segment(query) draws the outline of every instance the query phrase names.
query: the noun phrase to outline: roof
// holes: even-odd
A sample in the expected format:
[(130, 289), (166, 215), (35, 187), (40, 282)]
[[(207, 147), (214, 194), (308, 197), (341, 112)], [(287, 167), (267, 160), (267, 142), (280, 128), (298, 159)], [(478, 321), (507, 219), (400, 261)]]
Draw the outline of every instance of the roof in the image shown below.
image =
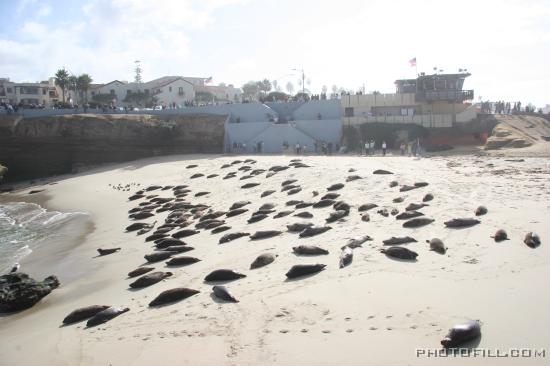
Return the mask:
[(144, 83), (147, 86), (145, 87), (149, 87), (153, 89), (160, 88), (164, 87), (175, 82), (179, 80), (182, 80), (192, 85), (194, 85), (183, 77), (173, 76), (165, 76), (167, 77), (163, 77)]
[(420, 75), (415, 79), (399, 79), (395, 81), (396, 85), (398, 83), (407, 83), (414, 82), (418, 80), (435, 79), (433, 78), (442, 79), (453, 80), (466, 78), (467, 77), (472, 75), (469, 73), (458, 73), (456, 74), (438, 74), (424, 75)]

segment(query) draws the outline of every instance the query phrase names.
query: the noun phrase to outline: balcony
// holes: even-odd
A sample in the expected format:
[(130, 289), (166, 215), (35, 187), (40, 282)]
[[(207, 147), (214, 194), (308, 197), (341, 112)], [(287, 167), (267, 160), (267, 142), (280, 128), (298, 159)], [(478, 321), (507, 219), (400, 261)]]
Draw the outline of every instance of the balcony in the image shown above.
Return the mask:
[(420, 91), (415, 94), (415, 101), (420, 102), (448, 101), (451, 102), (462, 102), (466, 100), (472, 100), (474, 97), (474, 90), (434, 90), (432, 91)]

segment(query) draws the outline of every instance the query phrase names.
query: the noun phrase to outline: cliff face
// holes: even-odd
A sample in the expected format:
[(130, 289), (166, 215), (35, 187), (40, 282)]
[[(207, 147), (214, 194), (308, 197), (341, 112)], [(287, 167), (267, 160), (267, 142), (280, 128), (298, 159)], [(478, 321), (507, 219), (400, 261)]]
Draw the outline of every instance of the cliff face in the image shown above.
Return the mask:
[(80, 166), (91, 165), (107, 162), (119, 162), (160, 155), (191, 153), (221, 153), (223, 149), (225, 116), (213, 115), (184, 115), (162, 116), (140, 115), (87, 115), (52, 116), (41, 118), (24, 118), (12, 116), (0, 116), (0, 162), (10, 168), (9, 173), (4, 179), (12, 181), (72, 172)]

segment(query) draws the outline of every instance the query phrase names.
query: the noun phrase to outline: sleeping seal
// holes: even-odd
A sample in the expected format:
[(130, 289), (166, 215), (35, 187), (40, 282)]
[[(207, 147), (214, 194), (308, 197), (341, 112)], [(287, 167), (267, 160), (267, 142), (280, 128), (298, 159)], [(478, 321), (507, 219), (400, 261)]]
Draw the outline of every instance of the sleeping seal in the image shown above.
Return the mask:
[(182, 300), (194, 295), (200, 292), (200, 291), (192, 289), (180, 287), (181, 288), (175, 288), (164, 291), (161, 293), (154, 299), (149, 303), (149, 306), (159, 306), (167, 304)]
[(100, 312), (104, 310), (109, 308), (111, 306), (103, 305), (93, 305), (81, 308), (80, 308), (73, 311), (63, 319), (63, 324), (69, 324), (77, 322), (86, 319), (90, 318)]
[(219, 269), (213, 271), (207, 275), (204, 279), (205, 282), (218, 281), (228, 281), (235, 280), (246, 277), (246, 275), (227, 269)]
[(481, 336), (481, 325), (479, 321), (475, 320), (476, 321), (470, 321), (464, 324), (455, 325), (454, 327), (450, 329), (448, 333), (441, 342), (441, 345), (445, 348), (453, 348), (461, 345), (467, 342), (475, 339)]
[(492, 236), (491, 236), (495, 241), (496, 242), (504, 241), (505, 240), (509, 240), (507, 234), (505, 230), (501, 229), (500, 229), (496, 231), (496, 233)]
[(218, 285), (214, 286), (213, 286), (212, 290), (215, 297), (221, 300), (223, 300), (229, 302), (237, 303), (239, 302), (234, 296), (230, 294), (228, 290), (225, 286)]
[(294, 253), (298, 255), (324, 255), (329, 254), (328, 250), (326, 250), (317, 246), (309, 245), (300, 245), (292, 248)]
[(405, 260), (415, 260), (418, 255), (417, 253), (408, 249), (404, 247), (394, 246), (390, 247), (379, 250), (386, 255), (386, 256)]
[(90, 318), (85, 326), (89, 327), (97, 325), (102, 324), (122, 314), (130, 310), (129, 308), (110, 307), (106, 309), (97, 313), (91, 318)]
[(443, 241), (441, 239), (437, 238), (434, 238), (430, 240), (426, 240), (426, 242), (430, 244), (430, 250), (433, 251), (434, 251), (440, 254), (445, 254), (447, 249), (444, 245)]
[(277, 256), (271, 253), (266, 253), (259, 255), (252, 263), (249, 269), (254, 269), (262, 267), (267, 265), (273, 262)]
[(535, 248), (541, 244), (541, 242), (540, 238), (537, 234), (532, 232), (528, 232), (525, 237), (524, 239), (524, 243), (531, 248)]
[(298, 265), (295, 265), (291, 267), (289, 271), (285, 274), (288, 279), (290, 279), (307, 275), (317, 273), (323, 270), (326, 266), (325, 264), (302, 264)]

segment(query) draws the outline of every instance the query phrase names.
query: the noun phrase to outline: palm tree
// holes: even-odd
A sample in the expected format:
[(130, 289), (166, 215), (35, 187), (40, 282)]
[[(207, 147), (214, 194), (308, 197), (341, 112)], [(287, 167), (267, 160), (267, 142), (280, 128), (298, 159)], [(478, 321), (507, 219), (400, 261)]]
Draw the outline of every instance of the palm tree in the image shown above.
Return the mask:
[(77, 100), (76, 95), (77, 97), (78, 91), (78, 84), (77, 86), (78, 79), (76, 75), (70, 75), (68, 79), (68, 90), (73, 91), (74, 93), (75, 100), (72, 102), (76, 104)]
[(87, 93), (93, 80), (92, 79), (90, 75), (86, 74), (83, 74), (78, 77), (77, 83), (79, 90), (81, 90), (85, 97), (85, 102), (88, 102), (87, 95)]
[(60, 87), (62, 91), (63, 103), (65, 103), (65, 92), (67, 85), (68, 87), (69, 79), (69, 74), (65, 68), (61, 68), (63, 69), (59, 69), (55, 75), (55, 81), (56, 85)]

